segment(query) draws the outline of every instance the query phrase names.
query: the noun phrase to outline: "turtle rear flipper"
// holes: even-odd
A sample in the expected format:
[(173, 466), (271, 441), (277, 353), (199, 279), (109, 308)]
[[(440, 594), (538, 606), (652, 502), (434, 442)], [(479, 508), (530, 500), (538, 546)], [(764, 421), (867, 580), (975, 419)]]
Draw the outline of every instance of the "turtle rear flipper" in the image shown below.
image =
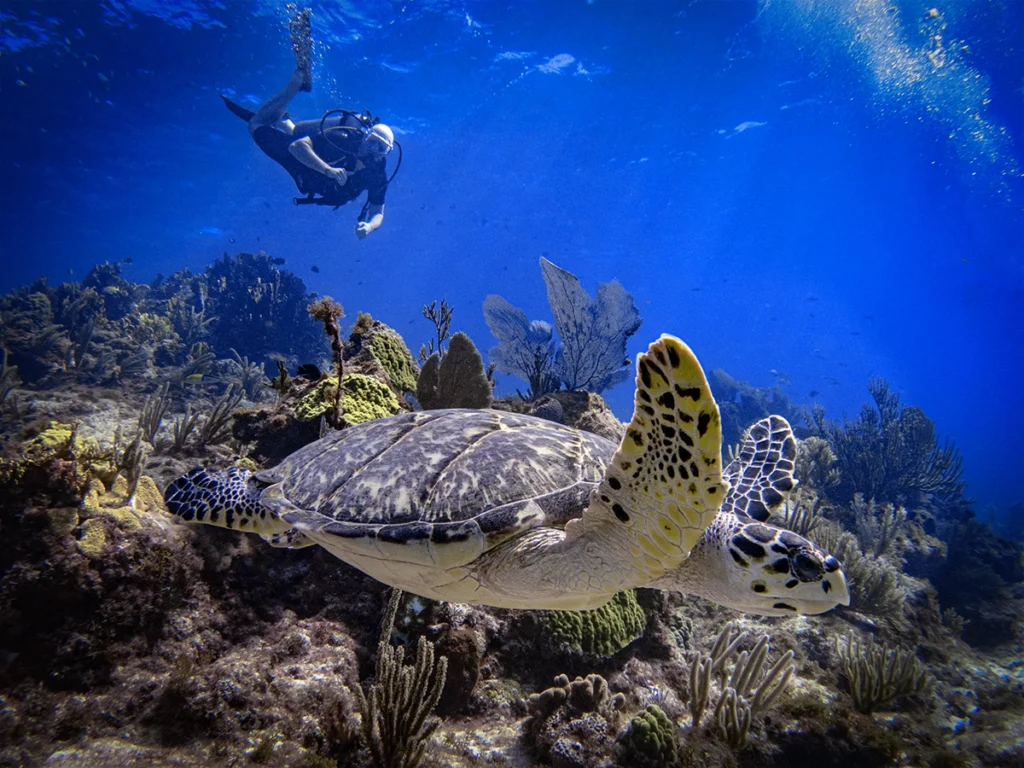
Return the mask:
[(207, 524), (230, 529), (267, 535), (281, 534), (290, 530), (291, 526), (269, 511), (261, 502), (262, 487), (247, 469), (236, 467), (225, 470), (210, 470), (200, 467), (172, 482), (165, 492), (165, 500), (170, 511), (185, 522)]

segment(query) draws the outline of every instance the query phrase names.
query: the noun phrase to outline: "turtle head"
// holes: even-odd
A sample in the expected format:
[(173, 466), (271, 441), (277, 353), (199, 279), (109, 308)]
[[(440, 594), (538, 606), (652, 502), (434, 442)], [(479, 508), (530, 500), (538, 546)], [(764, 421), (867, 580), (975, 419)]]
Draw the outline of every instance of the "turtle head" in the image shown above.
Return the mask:
[(729, 525), (712, 526), (684, 564), (660, 578), (657, 586), (700, 595), (716, 602), (746, 613), (774, 616), (823, 613), (839, 605), (849, 605), (850, 597), (846, 577), (838, 560), (811, 541), (790, 531), (742, 517), (733, 517)]

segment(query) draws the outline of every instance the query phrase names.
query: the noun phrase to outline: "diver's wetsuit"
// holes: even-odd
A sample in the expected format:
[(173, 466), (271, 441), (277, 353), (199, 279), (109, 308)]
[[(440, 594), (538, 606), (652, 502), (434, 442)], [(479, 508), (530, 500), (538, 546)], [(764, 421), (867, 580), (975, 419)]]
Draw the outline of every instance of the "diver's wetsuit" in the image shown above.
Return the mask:
[[(387, 185), (386, 165), (385, 158), (357, 158), (356, 153), (363, 137), (359, 131), (334, 130), (331, 134), (332, 143), (321, 134), (321, 120), (296, 122), (293, 133), (287, 134), (270, 126), (261, 126), (252, 132), (253, 138), (262, 151), (286, 170), (292, 177), (300, 193), (307, 195), (313, 193), (323, 204), (337, 206), (350, 202), (367, 190), (367, 205), (380, 206), (384, 204)], [(340, 187), (329, 178), (304, 165), (289, 152), (289, 146), (295, 141), (308, 136), (313, 144), (313, 150), (324, 162), (336, 168), (344, 168), (349, 174), (346, 183)], [(248, 121), (256, 114), (222, 96), (230, 112)], [(337, 126), (344, 117), (328, 118), (324, 125), (326, 129)]]

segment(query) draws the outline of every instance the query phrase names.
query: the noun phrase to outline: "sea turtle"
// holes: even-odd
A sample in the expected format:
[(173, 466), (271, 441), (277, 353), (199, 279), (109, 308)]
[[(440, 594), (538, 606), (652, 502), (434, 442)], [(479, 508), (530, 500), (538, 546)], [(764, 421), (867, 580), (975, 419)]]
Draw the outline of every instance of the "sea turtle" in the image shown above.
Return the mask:
[(742, 611), (768, 615), (815, 614), (850, 601), (841, 563), (807, 539), (763, 522), (792, 489), (796, 443), (787, 421), (774, 415), (752, 425), (736, 459), (722, 472), (720, 414), (697, 358), (683, 342), (666, 334), (638, 358), (634, 413), (621, 444), (540, 418), (491, 410), (453, 409), (404, 413), (338, 431), (298, 450), (273, 469), (253, 473), (237, 467), (222, 472), (199, 468), (173, 482), (165, 493), (169, 509), (184, 520), (257, 533), (280, 547), (319, 546), (384, 583), (433, 599), (514, 608), (593, 610), (630, 587), (649, 586), (701, 595)]

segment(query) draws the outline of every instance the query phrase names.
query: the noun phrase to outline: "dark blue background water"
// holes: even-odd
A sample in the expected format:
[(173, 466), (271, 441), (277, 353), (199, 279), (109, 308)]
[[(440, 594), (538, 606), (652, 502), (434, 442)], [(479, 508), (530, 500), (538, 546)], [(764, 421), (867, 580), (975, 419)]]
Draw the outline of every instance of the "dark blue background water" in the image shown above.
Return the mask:
[[(385, 227), (361, 243), (352, 234), (358, 209), (295, 208), (291, 180), (252, 144), (243, 124), (222, 108), (218, 93), (261, 100), (284, 85), (293, 68), (283, 3), (110, 1), (99, 3), (4, 3), (0, 65), (3, 291), (45, 274), (52, 282), (80, 278), (95, 262), (133, 257), (125, 276), (141, 282), (186, 266), (199, 271), (225, 251), (260, 250), (279, 256), (314, 289), (396, 326), (414, 350), (432, 336), (419, 307), (444, 296), (456, 307), (455, 324), (485, 349), (493, 344), (479, 308), (486, 294), (499, 292), (534, 318), (550, 319), (537, 258), (542, 254), (578, 275), (588, 289), (616, 277), (634, 294), (645, 321), (630, 354), (664, 331), (683, 337), (705, 364), (764, 387), (778, 383), (799, 403), (822, 402), (832, 417), (857, 415), (870, 376), (885, 375), (907, 403), (920, 406), (964, 450), (970, 497), (1003, 508), (1022, 497), (1024, 414), (1019, 391), (1024, 367), (1024, 189), (1020, 180), (1024, 117), (1024, 2), (949, 2), (930, 15), (931, 4), (909, 2), (476, 2), (313, 2), (318, 49), (313, 93), (294, 100), (291, 114), (308, 119), (336, 107), (370, 108), (397, 129), (406, 160), (389, 190)], [(605, 394), (622, 419), (630, 414), (632, 389), (624, 384)]]

